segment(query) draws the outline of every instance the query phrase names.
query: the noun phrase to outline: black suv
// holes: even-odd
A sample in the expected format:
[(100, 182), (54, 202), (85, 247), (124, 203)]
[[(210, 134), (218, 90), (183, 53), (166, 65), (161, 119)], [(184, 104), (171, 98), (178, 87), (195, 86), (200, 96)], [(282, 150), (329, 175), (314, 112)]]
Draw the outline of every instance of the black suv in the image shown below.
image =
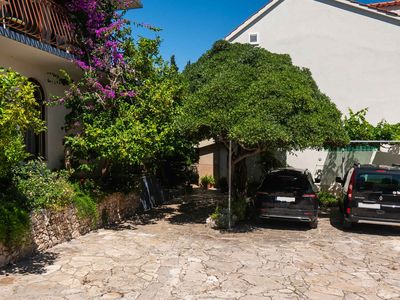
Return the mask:
[(342, 181), (340, 177), (335, 180), (343, 185), (343, 195), (339, 203), (341, 212), (343, 213), (343, 228), (350, 228), (352, 224), (360, 222), (369, 223), (387, 224), (400, 223), (400, 168), (396, 167), (367, 165), (358, 165), (350, 169)]
[(318, 222), (318, 207), (317, 188), (313, 181), (310, 173), (306, 170), (302, 170), (287, 168), (272, 171), (267, 174), (256, 195), (254, 202), (257, 220), (264, 219), (279, 219), (309, 222), (311, 228), (317, 228)]

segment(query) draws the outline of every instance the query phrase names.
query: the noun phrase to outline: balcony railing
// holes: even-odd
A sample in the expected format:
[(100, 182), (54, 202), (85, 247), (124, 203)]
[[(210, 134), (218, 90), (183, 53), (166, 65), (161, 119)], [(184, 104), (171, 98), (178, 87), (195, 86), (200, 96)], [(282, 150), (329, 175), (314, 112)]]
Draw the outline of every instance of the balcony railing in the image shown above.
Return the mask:
[(74, 43), (74, 36), (67, 13), (63, 7), (50, 0), (0, 0), (0, 24), (5, 28), (10, 28), (21, 33), (23, 33), (43, 42), (64, 50), (68, 50)]

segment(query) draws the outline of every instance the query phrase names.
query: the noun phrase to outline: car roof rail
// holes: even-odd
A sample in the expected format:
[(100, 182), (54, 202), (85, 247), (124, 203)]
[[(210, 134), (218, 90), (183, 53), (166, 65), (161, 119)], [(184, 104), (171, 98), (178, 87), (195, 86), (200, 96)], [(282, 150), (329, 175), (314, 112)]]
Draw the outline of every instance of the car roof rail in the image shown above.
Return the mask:
[(358, 165), (359, 168), (368, 168), (385, 169), (389, 169), (387, 170), (393, 169), (397, 170), (400, 169), (400, 164), (391, 163), (393, 164), (391, 165), (382, 165), (370, 164), (366, 164)]
[(354, 166), (361, 168), (362, 167), (366, 168), (371, 167), (369, 168), (374, 168), (378, 167), (377, 165), (373, 164), (358, 164)]

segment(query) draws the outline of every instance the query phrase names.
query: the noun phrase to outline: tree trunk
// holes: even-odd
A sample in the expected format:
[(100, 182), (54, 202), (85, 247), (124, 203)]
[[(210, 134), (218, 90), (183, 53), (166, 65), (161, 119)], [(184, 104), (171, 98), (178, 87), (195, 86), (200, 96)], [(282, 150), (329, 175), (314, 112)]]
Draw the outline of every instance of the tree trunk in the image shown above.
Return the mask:
[(235, 198), (237, 198), (242, 197), (246, 195), (246, 188), (247, 174), (247, 170), (246, 159), (241, 160), (232, 166), (233, 182), (233, 190)]

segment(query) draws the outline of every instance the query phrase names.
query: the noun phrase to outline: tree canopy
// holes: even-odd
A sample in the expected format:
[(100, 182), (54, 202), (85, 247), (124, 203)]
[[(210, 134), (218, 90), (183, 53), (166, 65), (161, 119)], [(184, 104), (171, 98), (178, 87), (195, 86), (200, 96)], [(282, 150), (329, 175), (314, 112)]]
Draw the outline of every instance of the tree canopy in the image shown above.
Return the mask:
[(344, 117), (344, 126), (351, 140), (400, 140), (400, 123), (394, 124), (390, 124), (386, 121), (382, 120), (375, 126), (368, 122), (366, 115), (369, 109), (365, 108), (359, 111), (354, 112), (349, 108), (349, 115)]
[(195, 63), (188, 64), (183, 73), (186, 80), (188, 93), (183, 106), (183, 113), (179, 124), (182, 129), (198, 139), (213, 138), (224, 143), (231, 139), (236, 145), (233, 161), (237, 163), (249, 156), (271, 149), (294, 150), (302, 150), (308, 148), (336, 147), (346, 144), (348, 139), (341, 120), (341, 114), (329, 97), (321, 92), (313, 79), (310, 70), (293, 65), (289, 55), (274, 54), (264, 49), (247, 44), (232, 44), (225, 41), (219, 41)]

